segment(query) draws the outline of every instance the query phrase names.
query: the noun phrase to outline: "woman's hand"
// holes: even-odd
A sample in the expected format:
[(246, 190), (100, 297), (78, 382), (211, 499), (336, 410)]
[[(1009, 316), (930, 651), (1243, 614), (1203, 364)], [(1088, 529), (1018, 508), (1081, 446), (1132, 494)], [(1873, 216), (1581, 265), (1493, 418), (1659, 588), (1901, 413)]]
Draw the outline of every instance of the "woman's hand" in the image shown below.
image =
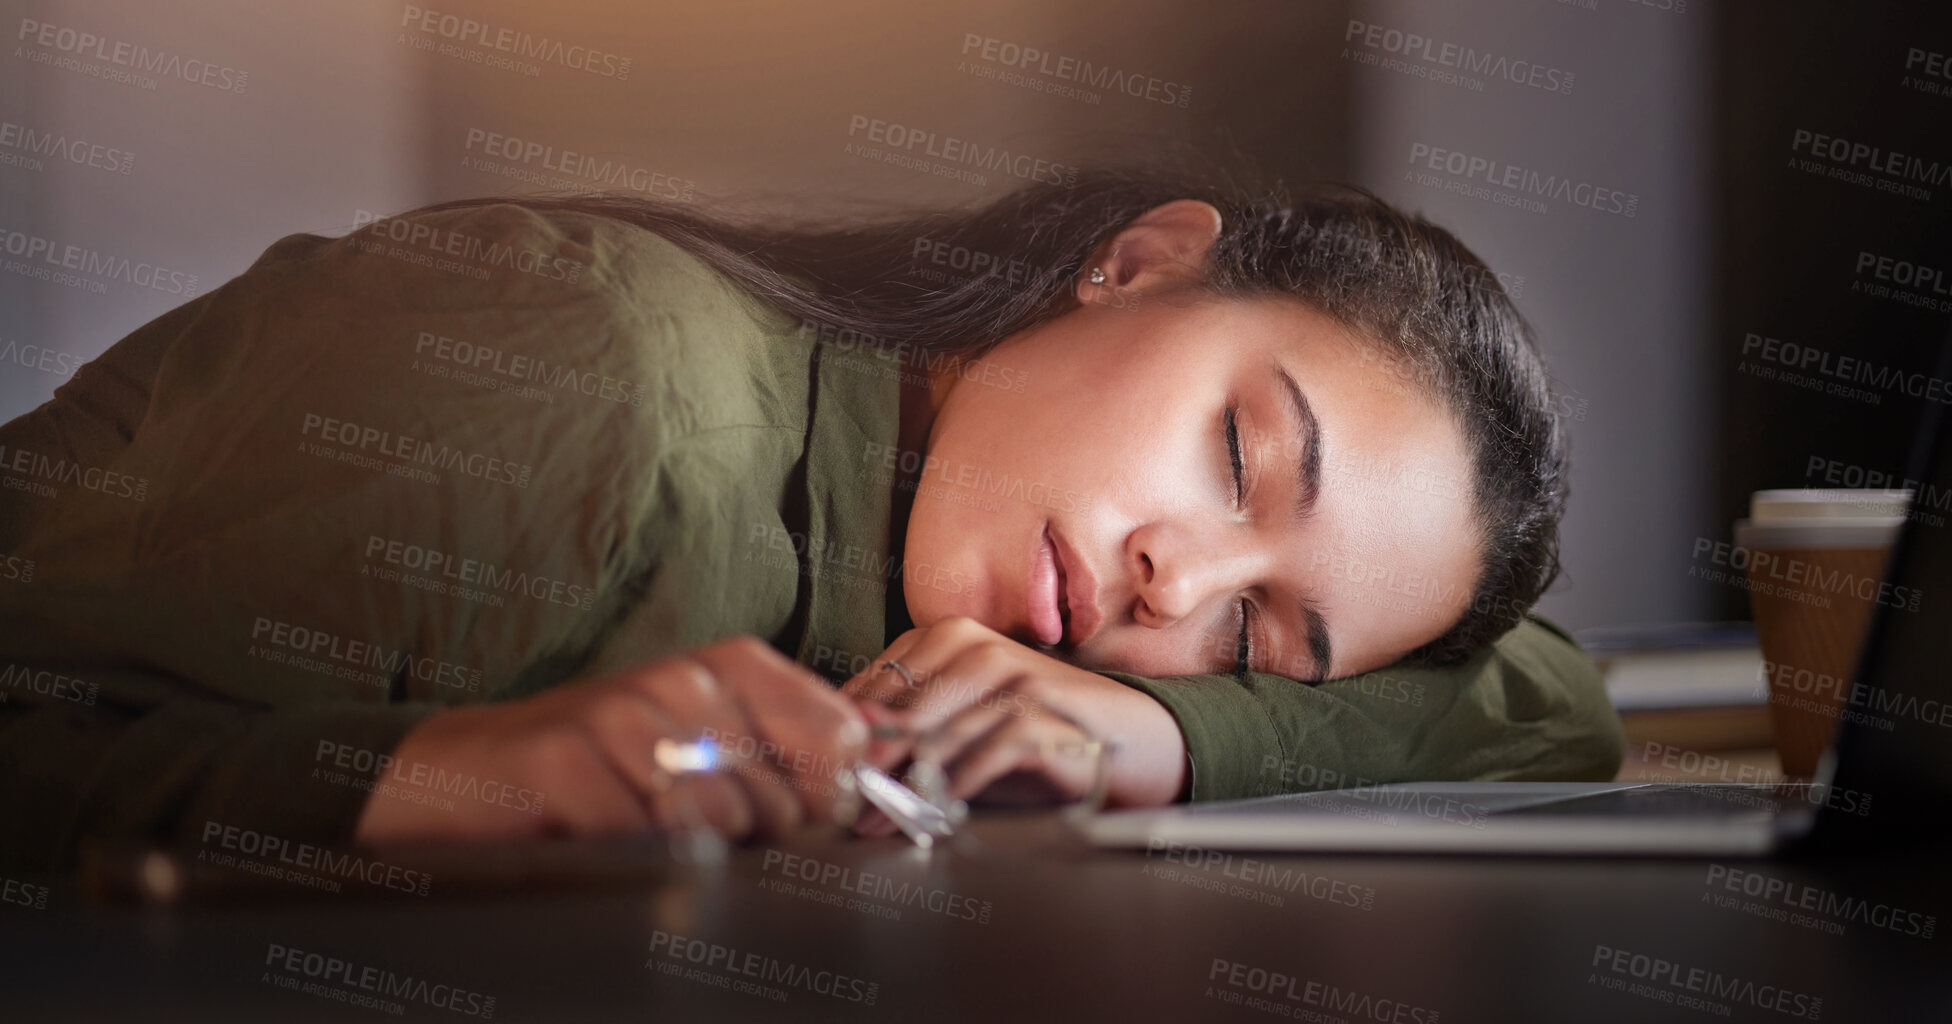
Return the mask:
[[(1176, 801), (1185, 784), (1186, 753), (1179, 727), (1165, 707), (1138, 690), (1040, 653), (968, 618), (956, 617), (902, 634), (874, 663), (843, 686), (842, 692), (862, 702), (871, 719), (930, 734), (929, 743), (950, 776), (952, 795), (965, 800), (1014, 770), (1038, 773), (1061, 792), (1075, 791), (1077, 780), (1066, 778), (1061, 766), (1035, 763), (1035, 751), (1046, 740), (1082, 739), (1065, 718), (1110, 745), (1108, 803), (1115, 806), (1160, 806)], [(885, 769), (894, 768), (913, 753), (906, 742), (871, 743), (867, 760)], [(885, 667), (889, 661), (898, 661), (908, 675)]]
[[(693, 812), (724, 836), (776, 835), (830, 814), (843, 793), (832, 778), (835, 769), (852, 765), (864, 751), (868, 730), (860, 711), (819, 677), (753, 637), (740, 637), (592, 681), (562, 686), (520, 701), (458, 708), (437, 713), (406, 735), (363, 810), (354, 834), (357, 841), (505, 838), (549, 834), (586, 835), (694, 825)], [(690, 741), (702, 735), (717, 736), (722, 745), (760, 751), (767, 762), (743, 759), (727, 770), (671, 777), (661, 773), (655, 755), (659, 739)], [(540, 813), (530, 813), (483, 800), (455, 798), (438, 786), (442, 779), (477, 788), (489, 782), (533, 793), (540, 801)], [(446, 800), (430, 807), (429, 796)]]

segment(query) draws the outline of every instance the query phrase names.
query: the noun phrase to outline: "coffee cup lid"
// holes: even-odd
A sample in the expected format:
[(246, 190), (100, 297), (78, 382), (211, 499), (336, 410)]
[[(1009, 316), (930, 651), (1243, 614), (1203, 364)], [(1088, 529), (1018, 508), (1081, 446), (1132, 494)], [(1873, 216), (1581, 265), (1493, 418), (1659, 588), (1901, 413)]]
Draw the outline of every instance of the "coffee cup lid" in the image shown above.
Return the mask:
[(1857, 519), (1883, 517), (1900, 520), (1906, 515), (1912, 496), (1911, 490), (1845, 489), (1779, 489), (1753, 492), (1749, 520), (1758, 523), (1792, 520), (1831, 519)]
[(1734, 544), (1744, 548), (1806, 549), (1887, 547), (1895, 543), (1904, 518), (1889, 516), (1861, 517), (1842, 517), (1765, 520), (1738, 519), (1734, 529)]

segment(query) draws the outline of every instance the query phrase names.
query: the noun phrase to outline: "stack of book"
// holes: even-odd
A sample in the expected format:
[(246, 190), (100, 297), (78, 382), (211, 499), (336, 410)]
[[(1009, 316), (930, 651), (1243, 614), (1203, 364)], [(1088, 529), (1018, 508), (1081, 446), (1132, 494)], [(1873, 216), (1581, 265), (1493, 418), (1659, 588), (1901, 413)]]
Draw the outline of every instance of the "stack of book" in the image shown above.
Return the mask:
[[(1627, 759), (1619, 778), (1676, 781), (1770, 781), (1781, 776), (1775, 756), (1762, 659), (1752, 623), (1712, 622), (1580, 630), (1574, 634), (1603, 674), (1608, 695), (1620, 713), (1628, 741)], [(1739, 779), (1729, 777), (1729, 765), (1746, 765)]]

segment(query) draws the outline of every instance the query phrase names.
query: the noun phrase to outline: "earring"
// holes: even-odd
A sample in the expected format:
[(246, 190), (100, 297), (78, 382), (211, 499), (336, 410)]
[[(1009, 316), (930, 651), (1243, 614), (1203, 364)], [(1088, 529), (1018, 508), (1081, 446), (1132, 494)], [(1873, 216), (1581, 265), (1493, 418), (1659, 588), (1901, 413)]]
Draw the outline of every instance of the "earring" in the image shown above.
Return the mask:
[(1098, 285), (1102, 285), (1106, 282), (1107, 278), (1102, 269), (1098, 267), (1093, 267), (1089, 274), (1088, 279), (1091, 284)]

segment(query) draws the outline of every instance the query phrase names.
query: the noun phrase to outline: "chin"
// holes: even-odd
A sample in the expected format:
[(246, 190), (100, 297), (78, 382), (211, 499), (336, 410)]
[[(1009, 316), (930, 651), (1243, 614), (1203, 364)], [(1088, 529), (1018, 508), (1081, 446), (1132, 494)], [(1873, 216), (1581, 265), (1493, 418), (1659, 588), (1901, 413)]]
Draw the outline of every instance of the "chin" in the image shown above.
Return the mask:
[(1030, 647), (1037, 646), (1030, 637), (1027, 627), (990, 607), (990, 602), (980, 593), (947, 594), (919, 584), (903, 594), (908, 603), (909, 616), (916, 628), (927, 628), (954, 617), (967, 617), (1004, 636)]
[(996, 616), (987, 609), (980, 590), (967, 589), (960, 593), (951, 593), (914, 580), (905, 580), (903, 595), (910, 618), (917, 627), (928, 627), (954, 617), (969, 617), (991, 628), (998, 628), (995, 623)]
[[(1008, 602), (1023, 598), (1005, 592), (999, 559), (990, 557), (1000, 525), (993, 514), (968, 515), (967, 510), (935, 508), (926, 495), (915, 504), (903, 553), (905, 566), (915, 570), (902, 573), (903, 595), (910, 618), (917, 627), (926, 627), (954, 617), (968, 617), (1004, 635), (1028, 632), (1016, 624), (1017, 614)], [(946, 585), (931, 585), (932, 580), (944, 581)]]

